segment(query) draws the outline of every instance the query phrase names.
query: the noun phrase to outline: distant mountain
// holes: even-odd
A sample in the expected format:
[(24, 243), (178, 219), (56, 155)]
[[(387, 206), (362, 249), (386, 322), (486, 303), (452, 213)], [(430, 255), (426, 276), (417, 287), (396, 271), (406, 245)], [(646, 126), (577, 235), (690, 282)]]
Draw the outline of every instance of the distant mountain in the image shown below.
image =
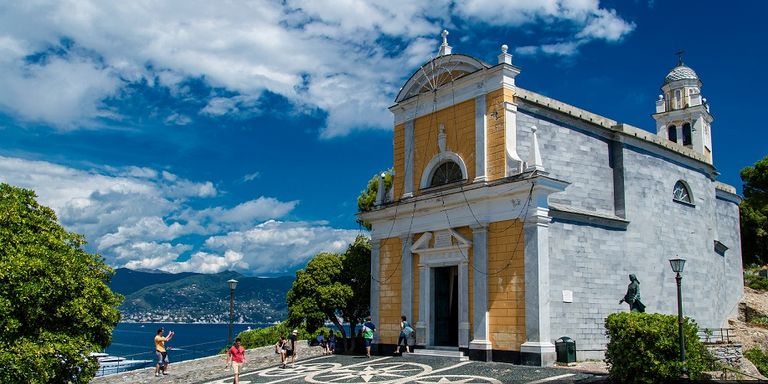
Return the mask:
[(113, 290), (126, 296), (120, 308), (124, 321), (205, 322), (229, 322), (229, 298), (230, 293), (227, 281), (231, 279), (239, 280), (234, 297), (235, 306), (234, 311), (236, 322), (250, 322), (254, 323), (280, 321), (285, 319), (287, 315), (286, 295), (293, 282), (293, 276), (270, 278), (247, 277), (235, 272), (230, 271), (213, 274), (185, 273), (173, 274), (138, 271), (122, 268), (117, 270), (111, 284)]
[(157, 284), (161, 284), (181, 279), (196, 274), (191, 272), (180, 273), (176, 274), (158, 270), (133, 270), (126, 268), (118, 268), (110, 283), (110, 287), (113, 291), (126, 296), (135, 292), (147, 286)]

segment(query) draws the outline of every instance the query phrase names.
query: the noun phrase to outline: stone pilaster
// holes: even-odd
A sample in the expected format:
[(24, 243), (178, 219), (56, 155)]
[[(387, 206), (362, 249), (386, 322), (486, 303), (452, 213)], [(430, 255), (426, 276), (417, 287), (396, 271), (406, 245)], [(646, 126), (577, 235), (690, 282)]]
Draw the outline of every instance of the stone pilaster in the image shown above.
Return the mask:
[(473, 338), (469, 346), (469, 356), (471, 360), (491, 361), (492, 355), (491, 356), (492, 345), (488, 336), (489, 332), (488, 313), (488, 279), (487, 275), (488, 261), (487, 226), (473, 226), (473, 262), (474, 266), (473, 281)]
[(551, 340), (550, 333), (550, 305), (549, 256), (549, 226), (550, 220), (546, 206), (547, 195), (534, 192), (532, 199), (536, 203), (524, 223), (525, 243), (525, 310), (526, 342), (521, 345), (521, 361), (522, 365), (551, 366), (555, 360), (555, 347)]
[(430, 299), (430, 270), (427, 266), (419, 264), (419, 283), (420, 287), (419, 318), (416, 324), (416, 333), (417, 337), (416, 344), (422, 346), (427, 345), (429, 339), (428, 336), (430, 320), (430, 314), (431, 310)]
[(486, 95), (484, 94), (475, 98), (475, 142), (476, 146), (475, 151), (475, 182), (483, 181), (487, 180), (486, 154), (487, 142), (486, 99)]
[(413, 178), (414, 152), (414, 120), (410, 120), (405, 123), (404, 138), (404, 180), (403, 198), (413, 197)]
[(412, 242), (412, 235), (401, 236), (402, 250), (402, 263), (401, 268), (402, 272), (401, 283), (401, 314), (406, 316), (409, 321), (412, 321), (413, 317), (412, 308), (413, 286), (413, 270), (412, 265), (413, 255), (411, 250)]
[(468, 270), (468, 262), (465, 260), (458, 264), (458, 281), (459, 285), (458, 290), (458, 317), (458, 329), (459, 333), (458, 338), (459, 348), (469, 348), (469, 326), (468, 279), (469, 275)]
[[(381, 279), (380, 270), (380, 240), (372, 240), (371, 255), (371, 274), (370, 309), (371, 317), (374, 324), (380, 324), (379, 312), (380, 296), (380, 283)], [(374, 342), (379, 343), (379, 332), (374, 332)]]

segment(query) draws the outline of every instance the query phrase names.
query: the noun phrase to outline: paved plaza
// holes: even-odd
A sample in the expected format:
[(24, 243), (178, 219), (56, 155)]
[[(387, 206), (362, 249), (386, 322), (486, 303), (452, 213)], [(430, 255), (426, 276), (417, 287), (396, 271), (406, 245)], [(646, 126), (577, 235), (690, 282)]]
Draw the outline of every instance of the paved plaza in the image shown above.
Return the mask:
[[(344, 355), (322, 356), (297, 362), (293, 367), (282, 368), (278, 366), (268, 367), (241, 375), (240, 384), (297, 383), (316, 383), (320, 384), (355, 383), (397, 384), (414, 383), (424, 384), (431, 383), (493, 384), (512, 383), (590, 383), (604, 381), (604, 376), (558, 368), (527, 367), (501, 363), (469, 361), (460, 362), (455, 360), (440, 357), (409, 355), (403, 356), (375, 356), (371, 358)], [(205, 384), (217, 384), (232, 383), (232, 376), (223, 379), (205, 382)]]

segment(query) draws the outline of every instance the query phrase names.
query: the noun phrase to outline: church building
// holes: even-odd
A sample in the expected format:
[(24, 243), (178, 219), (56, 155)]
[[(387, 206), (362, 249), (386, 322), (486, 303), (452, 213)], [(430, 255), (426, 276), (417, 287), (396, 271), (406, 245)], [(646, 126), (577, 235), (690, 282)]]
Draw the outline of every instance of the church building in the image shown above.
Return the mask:
[(685, 259), (682, 284), (683, 314), (696, 320), (700, 327), (722, 328), (735, 313), (743, 291), (738, 197), (735, 188), (717, 181), (712, 139), (713, 119), (697, 73), (681, 61), (664, 77), (659, 99), (648, 103), (657, 127), (654, 133), (604, 117), (517, 86), (519, 71), (503, 44), (496, 63), (490, 64), (470, 56), (452, 53), (445, 31), (438, 56), (421, 66), (403, 86), (390, 109), (394, 116), (393, 184), (385, 193), (382, 180), (374, 209), (358, 216), (372, 224), (371, 314), (377, 330), (374, 342), (381, 353), (391, 352), (397, 342), (401, 314), (416, 328), (416, 348), (448, 350), (475, 360), (546, 366), (555, 362), (555, 342), (565, 335), (575, 341), (578, 360), (603, 358), (607, 342), (603, 323), (609, 314), (629, 310), (628, 305), (619, 303), (627, 289), (630, 274), (636, 274), (646, 312), (677, 314), (676, 283), (669, 259)]

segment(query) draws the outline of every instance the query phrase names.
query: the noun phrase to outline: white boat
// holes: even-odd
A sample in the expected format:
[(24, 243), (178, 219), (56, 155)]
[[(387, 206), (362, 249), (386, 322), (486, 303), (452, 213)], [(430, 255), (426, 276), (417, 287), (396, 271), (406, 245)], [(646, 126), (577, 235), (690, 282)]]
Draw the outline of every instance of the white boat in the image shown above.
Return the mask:
[(105, 353), (97, 352), (89, 353), (89, 356), (98, 360), (99, 364), (99, 368), (95, 376), (103, 376), (117, 373), (140, 368), (146, 367), (152, 364), (153, 360), (139, 360), (127, 359), (123, 357), (113, 356)]

